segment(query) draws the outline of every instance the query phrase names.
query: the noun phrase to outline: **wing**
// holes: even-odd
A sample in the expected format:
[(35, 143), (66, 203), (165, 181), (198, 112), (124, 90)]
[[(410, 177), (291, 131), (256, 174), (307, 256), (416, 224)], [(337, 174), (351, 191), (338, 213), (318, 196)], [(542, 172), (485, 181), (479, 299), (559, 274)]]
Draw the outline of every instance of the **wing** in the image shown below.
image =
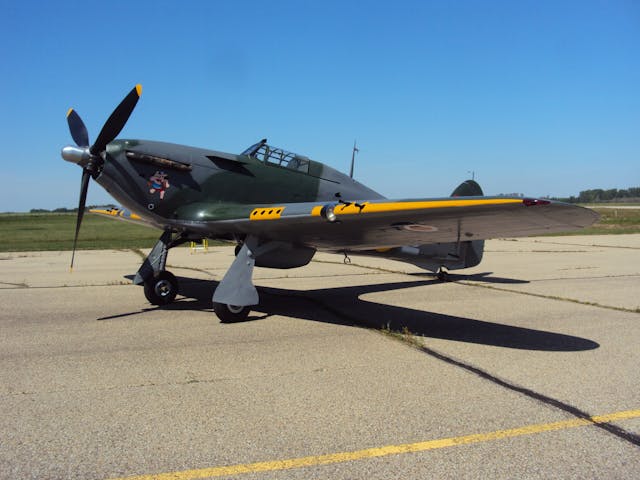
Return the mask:
[(116, 219), (147, 226), (152, 226), (159, 227), (144, 219), (140, 216), (126, 209), (122, 208), (104, 207), (106, 208), (94, 208), (89, 210), (89, 213)]
[[(395, 200), (378, 200), (344, 204), (303, 203), (248, 207), (248, 217), (191, 224), (190, 227), (212, 236), (234, 236), (251, 234), (263, 239), (287, 242), (309, 246), (322, 250), (362, 250), (387, 247), (508, 237), (518, 237), (575, 230), (591, 225), (599, 218), (597, 213), (585, 208), (559, 202), (515, 197), (452, 197), (436, 199)], [(327, 209), (333, 209), (336, 221), (330, 221), (331, 216), (326, 215)]]

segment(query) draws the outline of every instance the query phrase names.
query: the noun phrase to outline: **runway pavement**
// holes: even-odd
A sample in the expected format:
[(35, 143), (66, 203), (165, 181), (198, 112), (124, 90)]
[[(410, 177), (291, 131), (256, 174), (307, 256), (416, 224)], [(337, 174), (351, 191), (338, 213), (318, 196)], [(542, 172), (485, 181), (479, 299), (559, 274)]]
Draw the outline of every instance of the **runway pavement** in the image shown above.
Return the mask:
[(637, 478), (640, 464), (640, 235), (552, 237), (488, 241), (483, 263), (442, 283), (411, 265), (365, 257), (344, 264), (342, 255), (318, 254), (310, 266), (291, 270), (256, 269), (254, 277), (262, 302), (245, 323), (221, 324), (210, 307), (211, 292), (233, 259), (233, 247), (214, 247), (206, 253), (177, 248), (170, 252), (169, 268), (180, 280), (182, 293), (175, 304), (160, 309), (147, 304), (141, 289), (124, 277), (136, 272), (142, 257), (136, 251), (80, 251), (73, 274), (68, 273), (69, 252), (0, 253), (0, 479), (228, 478), (255, 479), (522, 478)]

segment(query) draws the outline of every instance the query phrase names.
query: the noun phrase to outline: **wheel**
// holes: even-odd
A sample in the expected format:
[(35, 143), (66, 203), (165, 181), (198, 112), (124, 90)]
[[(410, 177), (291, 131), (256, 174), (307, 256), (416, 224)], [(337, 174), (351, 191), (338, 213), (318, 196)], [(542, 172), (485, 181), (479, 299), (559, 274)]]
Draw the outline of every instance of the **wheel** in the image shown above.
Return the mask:
[(173, 302), (178, 292), (178, 283), (176, 277), (171, 273), (167, 271), (160, 271), (154, 275), (151, 279), (144, 283), (144, 292), (145, 296), (150, 303), (154, 305), (165, 305)]
[(250, 307), (246, 306), (237, 306), (214, 302), (213, 307), (214, 311), (219, 318), (223, 323), (230, 323), (244, 321), (247, 317), (250, 311)]
[(237, 256), (241, 249), (243, 245), (243, 244), (240, 243), (236, 245), (234, 250), (234, 254), (237, 258)]
[(448, 272), (445, 270), (441, 268), (440, 268), (437, 273), (437, 276), (438, 280), (443, 281), (448, 281), (449, 279)]

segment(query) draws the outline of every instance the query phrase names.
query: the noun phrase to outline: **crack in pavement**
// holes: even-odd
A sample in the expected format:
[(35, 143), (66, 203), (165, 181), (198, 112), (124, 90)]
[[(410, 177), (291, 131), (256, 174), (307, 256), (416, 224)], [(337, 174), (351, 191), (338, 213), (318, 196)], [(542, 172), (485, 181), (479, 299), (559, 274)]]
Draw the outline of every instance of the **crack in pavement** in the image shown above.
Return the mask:
[(423, 345), (416, 348), (432, 357), (454, 366), (461, 368), (485, 380), (487, 380), (501, 387), (519, 393), (536, 401), (560, 410), (573, 416), (582, 419), (590, 421), (594, 426), (614, 435), (623, 440), (640, 447), (640, 436), (621, 427), (610, 423), (599, 423), (593, 422), (591, 414), (574, 406), (562, 401), (535, 391), (531, 389), (509, 382), (473, 365), (443, 354)]
[[(484, 288), (547, 299), (552, 300), (562, 301), (600, 308), (631, 313), (640, 313), (640, 309), (636, 309), (606, 305), (564, 297), (529, 292), (497, 287), (480, 283), (475, 283), (463, 280), (457, 280), (450, 278), (447, 283), (457, 284), (472, 287)], [(536, 282), (549, 281), (576, 280), (590, 280), (608, 278), (615, 278), (636, 277), (640, 275), (636, 274), (624, 274), (622, 275), (609, 275), (585, 277), (573, 277), (559, 278), (536, 280)], [(378, 272), (390, 273), (402, 275), (411, 275), (405, 272), (386, 269), (354, 263), (350, 265)], [(342, 264), (340, 262), (322, 261), (322, 263)], [(425, 271), (424, 275), (435, 276), (435, 275)]]
[[(485, 370), (437, 351), (424, 345), (417, 345), (412, 341), (393, 336), (389, 338), (397, 338), (410, 347), (448, 364), (462, 369), (498, 386), (523, 395), (537, 402), (562, 411), (580, 419), (587, 420), (595, 426), (627, 442), (640, 447), (640, 436), (611, 423), (598, 423), (594, 422), (591, 414), (574, 406), (562, 401), (508, 381), (492, 374)], [(329, 305), (316, 298), (307, 299), (344, 320), (355, 322), (359, 325), (367, 325), (365, 321)]]
[[(556, 296), (536, 293), (509, 289), (508, 288), (496, 287), (492, 285), (478, 284), (462, 280), (450, 282), (468, 287), (479, 288), (484, 288), (499, 291), (529, 296), (551, 300), (561, 301), (579, 304), (581, 305), (631, 313), (640, 313), (640, 309), (634, 309), (600, 304), (595, 302), (591, 302), (565, 297)], [(604, 277), (607, 278), (619, 278), (619, 276), (613, 276), (611, 277)], [(632, 277), (636, 275), (628, 275)]]
[(0, 285), (9, 285), (10, 287), (21, 288), (29, 288), (29, 285), (25, 283), (18, 283), (4, 282), (0, 282)]
[[(98, 392), (155, 387), (165, 387), (182, 386), (196, 384), (213, 384), (243, 380), (249, 380), (262, 379), (266, 376), (264, 372), (259, 374), (251, 375), (223, 376), (216, 378), (201, 379), (194, 377), (179, 381), (154, 382), (150, 381), (145, 383), (133, 384), (112, 385), (90, 388), (61, 388), (48, 390), (34, 391), (9, 391), (0, 393), (0, 398), (7, 397), (32, 396), (55, 394)], [(350, 365), (339, 368), (326, 366), (322, 367), (316, 367), (309, 369), (303, 369), (291, 370), (274, 374), (269, 374), (269, 379), (282, 378), (300, 375), (321, 374), (327, 371), (349, 371), (360, 368), (368, 368), (367, 364), (361, 365)]]
[[(627, 246), (613, 245), (591, 244), (570, 243), (558, 242), (547, 241), (541, 240), (536, 240), (532, 241), (528, 241), (531, 243), (535, 243), (550, 244), (566, 246), (566, 245), (586, 247), (608, 248), (621, 249), (625, 249), (640, 250), (640, 247)], [(524, 242), (527, 240), (515, 240), (520, 242)]]

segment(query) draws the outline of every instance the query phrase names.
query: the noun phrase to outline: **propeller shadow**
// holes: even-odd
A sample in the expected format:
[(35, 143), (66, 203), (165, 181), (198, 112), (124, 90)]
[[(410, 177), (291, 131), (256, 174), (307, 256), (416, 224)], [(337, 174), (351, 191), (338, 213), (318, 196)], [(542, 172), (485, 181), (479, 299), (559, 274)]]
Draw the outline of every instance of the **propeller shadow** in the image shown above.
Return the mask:
[[(252, 314), (245, 321), (261, 320), (273, 315), (281, 315), (297, 319), (357, 327), (380, 329), (401, 333), (407, 329), (413, 334), (425, 337), (526, 350), (553, 351), (582, 351), (599, 348), (599, 343), (580, 337), (456, 316), (379, 303), (361, 299), (362, 295), (436, 284), (440, 282), (436, 280), (412, 280), (412, 281), (320, 289), (304, 291), (267, 287), (258, 287), (261, 303), (253, 308)], [(180, 277), (182, 299), (167, 306), (147, 308), (140, 311), (101, 318), (100, 320), (119, 318), (155, 310), (159, 308), (178, 311), (189, 310), (211, 310), (211, 293), (219, 282)]]

